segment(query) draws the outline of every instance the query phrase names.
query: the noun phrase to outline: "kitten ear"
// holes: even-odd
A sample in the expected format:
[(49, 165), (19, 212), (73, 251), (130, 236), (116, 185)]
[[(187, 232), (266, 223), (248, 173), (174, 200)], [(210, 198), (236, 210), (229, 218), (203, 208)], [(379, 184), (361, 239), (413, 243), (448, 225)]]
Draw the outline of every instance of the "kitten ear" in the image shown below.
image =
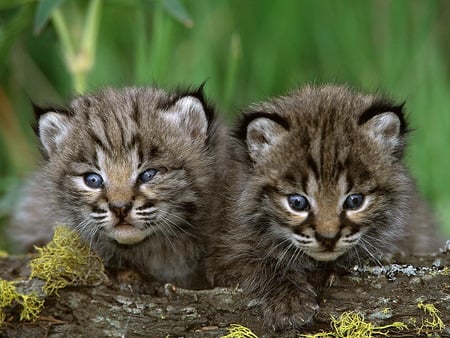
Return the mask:
[(402, 145), (401, 130), (401, 121), (398, 115), (393, 112), (383, 112), (385, 113), (378, 114), (374, 116), (369, 120), (364, 125), (370, 137), (382, 147), (385, 149), (392, 151), (396, 150), (398, 146)]
[(68, 116), (57, 112), (50, 111), (43, 114), (39, 117), (38, 124), (38, 132), (41, 143), (45, 152), (48, 157), (51, 157), (55, 153), (62, 142), (66, 137), (68, 133), (71, 128), (71, 124)]
[[(247, 124), (246, 141), (250, 157), (255, 161), (259, 158), (264, 156), (274, 145), (278, 143), (288, 130), (286, 122), (277, 115), (275, 119), (267, 113), (262, 116), (254, 119)], [(275, 121), (279, 119), (281, 121)], [(282, 121), (284, 123), (278, 123)]]
[(168, 122), (182, 129), (187, 135), (193, 139), (200, 137), (206, 139), (207, 136), (208, 122), (203, 104), (199, 99), (193, 96), (185, 96), (176, 101), (173, 105), (163, 116)]

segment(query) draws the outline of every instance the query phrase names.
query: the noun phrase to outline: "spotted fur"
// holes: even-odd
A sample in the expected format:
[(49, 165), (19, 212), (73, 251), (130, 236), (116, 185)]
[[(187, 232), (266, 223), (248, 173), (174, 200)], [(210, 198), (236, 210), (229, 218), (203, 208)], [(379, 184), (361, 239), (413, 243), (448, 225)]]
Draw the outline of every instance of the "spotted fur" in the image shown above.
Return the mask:
[(169, 92), (154, 88), (134, 88), (114, 89), (108, 88), (95, 93), (77, 97), (65, 109), (39, 109), (37, 129), (41, 143), (44, 160), (40, 169), (29, 182), (26, 194), (15, 216), (12, 232), (22, 248), (28, 249), (34, 244), (43, 244), (51, 238), (53, 225), (66, 224), (77, 230), (91, 247), (112, 267), (134, 268), (145, 276), (164, 282), (172, 282), (184, 287), (205, 287), (203, 259), (207, 252), (208, 235), (218, 223), (217, 214), (220, 207), (223, 160), (224, 128), (216, 119), (213, 109), (205, 100), (201, 89)]
[(410, 249), (414, 252), (438, 249), (425, 246), (432, 242), (432, 218), (428, 217), (424, 207), (420, 216), (415, 213), (421, 203), (403, 160), (409, 129), (402, 106), (382, 97), (355, 92), (344, 86), (327, 85), (319, 87), (307, 87), (294, 91), (287, 95), (253, 105), (245, 111), (236, 129), (233, 156), (237, 179), (230, 193), (227, 231), (217, 251), (214, 275), (217, 285), (235, 279), (251, 296), (260, 298), (266, 323), (274, 328), (299, 327), (311, 321), (318, 310), (318, 291), (330, 272), (362, 263), (367, 259), (379, 264), (381, 256), (403, 249)]

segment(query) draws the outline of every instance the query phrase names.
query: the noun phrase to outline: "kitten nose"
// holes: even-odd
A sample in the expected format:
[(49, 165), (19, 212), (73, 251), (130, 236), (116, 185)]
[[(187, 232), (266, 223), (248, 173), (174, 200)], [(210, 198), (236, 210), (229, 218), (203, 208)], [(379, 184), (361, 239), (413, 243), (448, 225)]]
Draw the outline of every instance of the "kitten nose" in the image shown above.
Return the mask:
[(340, 237), (340, 235), (339, 233), (333, 234), (327, 235), (329, 234), (323, 234), (323, 235), (318, 232), (316, 232), (315, 235), (316, 239), (327, 249), (333, 249), (337, 241)]
[(112, 212), (119, 218), (122, 220), (127, 216), (129, 211), (131, 208), (131, 203), (109, 203), (109, 207)]

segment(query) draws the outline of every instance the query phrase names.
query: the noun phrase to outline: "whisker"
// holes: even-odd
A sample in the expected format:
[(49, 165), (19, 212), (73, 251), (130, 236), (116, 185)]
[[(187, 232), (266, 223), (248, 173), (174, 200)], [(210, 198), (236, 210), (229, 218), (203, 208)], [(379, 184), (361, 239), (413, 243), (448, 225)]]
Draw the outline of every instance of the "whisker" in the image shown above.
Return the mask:
[[(178, 220), (182, 222), (182, 223), (187, 225), (193, 228), (195, 228), (193, 225), (181, 217), (177, 215), (173, 214), (169, 214), (169, 212), (167, 211), (160, 210), (158, 214), (161, 218), (164, 221), (171, 226), (175, 228), (179, 231), (190, 237), (197, 239), (201, 239), (192, 232), (188, 231), (182, 227), (175, 221)], [(174, 231), (174, 228), (170, 230)], [(173, 233), (177, 235), (179, 234), (177, 233)]]
[(272, 256), (272, 255), (279, 247), (283, 245), (287, 242), (289, 243), (292, 240), (288, 237), (286, 237), (276, 245), (272, 246), (269, 251), (265, 254), (264, 259), (265, 259)]
[[(363, 237), (361, 237), (360, 241), (361, 245), (359, 245), (369, 256), (373, 262), (382, 267), (383, 265), (378, 258), (376, 258), (375, 254), (377, 253), (381, 254), (377, 248), (371, 243)], [(370, 252), (372, 251), (367, 247), (370, 247), (375, 250), (375, 253)]]

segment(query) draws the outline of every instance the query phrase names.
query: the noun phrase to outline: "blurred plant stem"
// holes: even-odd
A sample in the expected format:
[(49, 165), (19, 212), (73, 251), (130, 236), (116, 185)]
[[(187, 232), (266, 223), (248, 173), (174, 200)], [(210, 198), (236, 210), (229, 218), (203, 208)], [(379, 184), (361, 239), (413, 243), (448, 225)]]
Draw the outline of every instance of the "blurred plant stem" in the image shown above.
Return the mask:
[(1, 120), (0, 129), (0, 133), (5, 143), (9, 157), (10, 164), (12, 165), (13, 172), (17, 172), (21, 169), (29, 168), (33, 165), (34, 157), (26, 138), (22, 130), (19, 125), (17, 118), (10, 101), (5, 93), (4, 89), (0, 85), (0, 116)]
[(240, 37), (238, 33), (233, 33), (231, 37), (229, 52), (227, 67), (225, 77), (224, 102), (230, 107), (233, 103), (233, 96), (237, 79), (237, 73), (238, 69), (239, 61), (241, 57), (242, 49)]
[(82, 33), (81, 39), (78, 43), (74, 43), (73, 39), (71, 38), (70, 31), (62, 11), (57, 7), (52, 14), (52, 20), (63, 49), (66, 65), (71, 75), (74, 90), (78, 93), (84, 93), (87, 88), (87, 78), (89, 73), (92, 69), (95, 61), (96, 49), (97, 40), (101, 14), (102, 0), (91, 0), (88, 7)]

